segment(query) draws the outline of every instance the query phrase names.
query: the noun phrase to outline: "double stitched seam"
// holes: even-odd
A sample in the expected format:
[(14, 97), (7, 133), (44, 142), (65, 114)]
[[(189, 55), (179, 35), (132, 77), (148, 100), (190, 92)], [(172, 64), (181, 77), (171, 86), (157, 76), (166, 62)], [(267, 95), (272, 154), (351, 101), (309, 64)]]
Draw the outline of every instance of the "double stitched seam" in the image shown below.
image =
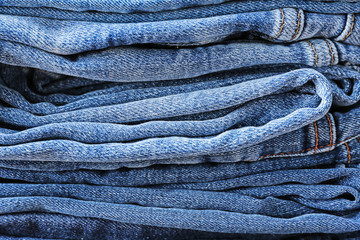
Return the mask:
[(272, 40), (278, 38), (281, 34), (283, 30), (284, 26), (285, 15), (284, 12), (282, 8), (280, 8), (280, 9), (282, 16), (282, 20), (279, 32), (278, 33), (275, 37), (271, 37), (268, 39)]
[[(316, 122), (314, 122), (316, 143), (314, 148), (310, 148), (295, 152), (286, 152), (263, 155), (256, 159), (251, 160), (249, 159), (243, 161), (255, 161), (260, 160), (264, 158), (271, 157), (275, 157), (279, 155), (283, 156), (286, 155), (295, 154), (299, 154), (307, 152), (314, 150), (314, 156), (319, 149), (329, 147), (329, 152), (333, 146), (333, 149), (342, 144), (346, 146), (348, 153), (348, 163), (350, 163), (352, 158), (350, 150), (348, 143), (349, 141), (347, 140), (353, 141), (350, 139), (357, 139), (360, 145), (360, 134), (358, 133), (350, 137), (349, 137), (342, 141), (333, 144), (332, 122), (330, 117), (327, 113), (326, 115), (329, 125), (330, 142), (328, 145), (318, 146), (319, 142), (319, 140), (317, 126)], [(228, 151), (223, 153), (213, 154), (210, 155), (214, 156), (218, 156), (229, 155)], [(241, 150), (237, 150), (232, 152), (232, 156), (234, 154), (240, 153), (243, 151)]]
[[(316, 122), (314, 122), (315, 141), (314, 154), (316, 154), (319, 148), (327, 147), (331, 145), (332, 147), (332, 132), (329, 134), (331, 134), (331, 138), (330, 145), (324, 146), (317, 146), (319, 145), (318, 128)], [(271, 154), (259, 157), (259, 159), (261, 159), (267, 157), (281, 155), (297, 154), (306, 152), (307, 151), (311, 151), (312, 149), (313, 148), (309, 148), (304, 150), (296, 152), (288, 152), (284, 153), (284, 152), (276, 154)], [(330, 118), (329, 119), (330, 121)]]
[(316, 122), (314, 122), (315, 136), (315, 143), (314, 154), (316, 154), (318, 149), (319, 139), (318, 134), (318, 130)]
[(331, 56), (331, 64), (329, 65), (333, 65), (334, 60), (334, 56), (331, 45), (330, 44), (326, 39), (325, 41), (327, 44), (328, 45)]
[[(262, 156), (261, 156), (257, 159), (252, 161), (254, 161), (259, 160), (264, 158), (269, 157), (281, 155), (284, 156), (284, 155), (297, 154), (308, 152), (316, 149), (314, 148), (309, 148), (304, 150), (296, 152), (289, 152), (274, 154), (270, 154)], [(331, 146), (335, 148), (336, 147), (341, 144), (346, 144), (347, 146), (347, 142), (346, 141), (356, 136), (357, 135), (350, 137), (346, 139), (345, 140), (335, 144), (331, 144), (322, 146), (318, 146), (317, 149), (317, 150), (322, 148), (329, 147)], [(357, 137), (357, 139), (359, 142), (360, 144), (360, 137)], [(221, 155), (227, 155), (228, 153), (224, 154), (218, 154)], [(351, 154), (348, 155), (350, 156), (350, 161), (351, 159)], [(349, 148), (349, 152), (350, 153), (350, 149)], [(251, 160), (247, 160), (245, 161), (249, 161)], [(235, 151), (234, 153), (236, 153)]]
[(295, 33), (291, 39), (291, 40), (295, 39), (295, 38), (297, 35), (299, 31), (300, 27), (300, 23), (301, 15), (299, 9), (297, 9), (297, 28)]
[(330, 118), (328, 114), (326, 114), (326, 115), (329, 125), (330, 138), (329, 151), (331, 151), (333, 138), (332, 129), (332, 123)]
[(347, 150), (348, 155), (348, 159), (347, 163), (350, 164), (351, 162), (351, 154), (349, 146), (347, 142), (344, 142), (345, 145)]
[(355, 19), (355, 15), (353, 13), (352, 16), (352, 21), (349, 33), (341, 40), (344, 41), (351, 35), (351, 34), (354, 28)]
[(317, 67), (318, 60), (318, 56), (316, 50), (314, 46), (310, 41), (306, 41), (311, 47), (314, 53), (315, 59), (315, 65), (313, 66)]

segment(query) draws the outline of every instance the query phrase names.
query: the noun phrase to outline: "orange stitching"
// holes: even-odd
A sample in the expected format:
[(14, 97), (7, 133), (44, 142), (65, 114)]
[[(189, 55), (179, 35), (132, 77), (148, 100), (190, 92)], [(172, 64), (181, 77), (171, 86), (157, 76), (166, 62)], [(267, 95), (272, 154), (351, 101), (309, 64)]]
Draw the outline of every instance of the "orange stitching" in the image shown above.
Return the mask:
[(316, 142), (315, 143), (314, 154), (316, 154), (317, 153), (319, 140), (318, 135), (318, 131), (316, 122), (314, 122), (315, 134), (315, 138)]
[[(359, 143), (360, 143), (359, 137), (357, 137), (356, 136), (360, 135), (360, 134), (356, 134), (356, 135), (349, 137), (344, 140), (337, 143), (331, 145), (332, 146), (336, 147), (340, 144), (346, 143), (346, 141), (350, 139), (356, 137), (358, 139)], [(260, 156), (259, 158), (251, 160), (243, 160), (246, 161), (256, 161), (264, 158), (267, 157), (276, 156), (281, 154), (279, 153), (277, 154), (269, 154), (264, 156)], [(305, 153), (303, 152), (314, 150), (311, 148), (309, 148), (304, 150), (296, 152), (288, 152), (285, 154), (294, 154)], [(319, 146), (318, 145), (318, 149), (328, 147), (330, 147), (330, 144), (329, 145)], [(215, 156), (227, 155), (230, 153), (218, 153), (220, 154), (215, 154)], [(236, 151), (232, 152), (232, 154), (235, 154), (241, 152), (241, 150)]]
[(314, 46), (310, 41), (305, 41), (308, 43), (310, 43), (308, 44), (312, 47), (315, 57), (315, 67), (317, 67), (317, 64), (318, 58), (316, 50)]
[(332, 123), (330, 118), (328, 114), (326, 114), (326, 115), (329, 125), (330, 138), (329, 151), (331, 151), (333, 138), (332, 131)]
[(347, 142), (344, 143), (347, 149), (348, 155), (348, 159), (347, 163), (350, 164), (351, 162), (351, 154), (349, 146)]
[(280, 8), (280, 9), (282, 16), (282, 20), (280, 29), (278, 34), (274, 37), (270, 37), (270, 40), (278, 38), (282, 32), (284, 27), (284, 19), (285, 17), (284, 12), (282, 8)]
[(329, 48), (331, 55), (331, 64), (329, 65), (333, 65), (334, 59), (334, 55), (332, 49), (332, 48), (329, 42), (325, 40)]
[[(302, 153), (313, 150), (312, 148), (307, 148), (309, 149), (301, 150), (303, 151), (293, 152), (280, 153), (274, 154), (270, 154), (263, 156), (261, 156), (257, 159), (262, 159), (266, 157), (268, 157), (282, 155), (282, 156), (286, 154), (297, 154)], [(343, 141), (339, 142), (335, 144), (332, 144), (332, 143), (328, 145), (320, 146), (317, 147), (318, 149), (328, 147), (332, 146), (331, 147), (335, 146), (339, 144), (347, 144), (346, 140), (353, 138), (354, 136), (351, 137), (349, 137)], [(357, 139), (359, 142), (360, 144), (360, 137), (357, 137)]]
[(297, 14), (298, 12), (297, 19), (297, 29), (291, 40), (295, 39), (295, 38), (297, 35), (299, 31), (300, 25), (300, 19), (301, 17), (299, 9), (297, 9)]
[(353, 30), (355, 21), (355, 16), (356, 15), (352, 14), (352, 22), (351, 27), (349, 33), (341, 40), (344, 41), (349, 37)]

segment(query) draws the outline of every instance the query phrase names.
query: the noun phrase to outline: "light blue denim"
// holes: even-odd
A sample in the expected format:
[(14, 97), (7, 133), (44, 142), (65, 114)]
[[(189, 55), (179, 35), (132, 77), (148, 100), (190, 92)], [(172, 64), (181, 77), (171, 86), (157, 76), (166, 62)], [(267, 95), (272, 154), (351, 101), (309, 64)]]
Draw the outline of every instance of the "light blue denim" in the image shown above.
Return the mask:
[[(221, 137), (234, 131), (239, 132), (244, 131), (249, 126), (259, 127), (273, 121), (285, 121), (284, 117), (292, 112), (300, 110), (307, 111), (306, 106), (313, 106), (315, 99), (321, 105), (319, 97), (312, 97), (308, 93), (314, 94), (316, 90), (306, 86), (302, 92), (278, 94), (276, 98), (268, 98), (247, 103), (237, 109), (232, 108), (215, 113), (211, 112), (218, 109), (211, 109), (209, 102), (206, 106), (196, 105), (195, 109), (185, 102), (200, 103), (214, 92), (220, 97), (220, 90), (227, 94), (246, 94), (245, 89), (252, 89), (248, 83), (255, 81), (261, 82), (268, 93), (269, 89), (263, 79), (256, 80), (256, 74), (233, 72), (234, 73), (213, 75), (211, 82), (209, 77), (196, 79), (187, 84), (156, 88), (154, 84), (150, 84), (150, 88), (144, 88), (145, 84), (139, 84), (138, 89), (133, 85), (121, 85), (76, 96), (71, 96), (74, 100), (79, 99), (81, 104), (65, 104), (67, 108), (42, 102), (33, 105), (15, 91), (5, 88), (2, 97), (6, 102), (20, 109), (9, 108), (3, 107), (2, 121), (17, 127), (30, 127), (22, 131), (17, 131), (2, 127), (1, 142), (7, 146), (2, 147), (4, 156), (8, 152), (31, 148), (27, 156), (21, 156), (18, 151), (7, 158), (15, 161), (14, 154), (21, 160), (27, 160), (31, 157), (31, 161), (51, 161), (32, 147), (39, 146), (39, 151), (45, 146), (48, 154), (50, 150), (57, 153), (58, 158), (53, 156), (52, 161), (61, 161), (69, 155), (74, 156), (74, 149), (79, 149), (79, 160), (73, 159), (73, 162), (87, 161), (108, 163), (122, 161), (117, 151), (125, 149), (117, 147), (113, 150), (106, 150), (113, 146), (141, 146), (141, 150), (149, 142), (161, 144), (165, 142), (179, 142), (178, 148), (187, 146), (182, 139), (188, 138), (189, 146), (193, 146), (191, 142), (199, 141), (208, 142), (212, 139), (206, 136), (218, 135)], [(329, 78), (323, 80), (328, 89), (331, 84), (333, 94), (326, 96), (326, 105), (347, 106), (356, 103), (359, 99), (359, 81), (357, 72), (345, 67), (327, 67), (317, 69)], [(272, 119), (239, 117), (238, 112), (246, 110), (248, 115), (261, 117), (263, 110), (258, 104), (262, 104), (272, 112)], [(138, 163), (146, 165), (160, 163), (161, 157), (151, 159), (139, 160), (132, 157), (132, 161), (125, 160), (124, 164)], [(164, 109), (164, 113), (159, 117), (162, 121), (156, 121), (152, 108), (161, 113), (158, 107), (154, 108), (156, 102)], [(56, 145), (65, 143), (72, 147), (71, 151), (56, 151)], [(164, 156), (162, 163), (181, 163), (182, 160), (170, 159)], [(270, 105), (265, 102), (274, 99), (288, 108), (282, 108), (277, 105)], [(185, 162), (197, 161), (185, 156), (180, 148), (178, 153)], [(284, 84), (290, 84), (288, 74), (278, 83), (282, 88)], [(142, 118), (133, 118), (121, 120), (120, 115), (130, 117), (131, 111)], [(328, 119), (324, 116), (328, 109), (324, 109), (319, 115), (328, 126)], [(299, 125), (291, 129), (287, 124), (281, 135), (299, 128)], [(177, 103), (178, 117), (175, 111), (168, 111), (172, 108), (169, 102)], [(118, 125), (121, 121), (125, 123), (129, 122), (144, 121), (135, 125)], [(113, 93), (120, 97), (118, 101), (112, 97), (111, 102), (106, 102)], [(89, 156), (82, 154), (80, 149), (89, 148)], [(136, 88), (121, 96), (127, 86)], [(184, 111), (179, 113), (179, 104), (183, 100)], [(317, 118), (310, 118), (303, 126), (313, 122)], [(152, 114), (150, 119), (146, 117), (144, 109)], [(271, 83), (278, 75), (266, 78)], [(220, 102), (214, 98), (214, 106), (219, 107)], [(105, 143), (101, 145), (88, 145), (83, 143)], [(106, 151), (112, 154), (107, 158), (103, 158)], [(346, 88), (340, 88), (338, 84), (347, 84)], [(293, 107), (289, 106), (290, 98), (294, 101)], [(117, 101), (124, 102), (124, 104), (112, 105)], [(243, 90), (238, 90), (235, 86), (244, 86)], [(14, 82), (14, 78), (10, 78), (5, 82)], [(58, 97), (65, 98), (69, 95), (56, 95)], [(305, 72), (304, 68), (293, 73)], [(220, 107), (224, 109), (233, 105), (227, 105)], [(196, 153), (200, 155), (200, 151), (193, 149)], [(225, 149), (224, 153), (231, 151), (231, 149)], [(267, 139), (260, 138), (259, 143)], [(124, 106), (131, 106), (127, 111)], [(50, 110), (45, 115), (44, 109)], [(234, 93), (223, 91), (227, 89)], [(188, 99), (192, 94), (194, 99)], [(237, 95), (231, 95), (234, 100)], [(334, 100), (328, 99), (333, 95)], [(93, 115), (91, 120), (88, 113)], [(179, 137), (173, 139), (174, 134)], [(204, 114), (199, 114), (200, 109)], [(251, 146), (256, 143), (251, 141)], [(241, 149), (239, 144), (236, 149)], [(250, 78), (255, 80), (246, 81)], [(127, 141), (141, 140), (136, 142)], [(147, 96), (151, 98), (142, 99)], [(272, 83), (272, 87), (277, 86)]]
[[(106, 4), (101, 4), (101, 1), (96, 1), (90, 5), (85, 1), (55, 1), (37, 1), (38, 5), (33, 5), (31, 8), (28, 1), (19, 1), (15, 2), (11, 1), (2, 2), (0, 6), (0, 13), (8, 15), (15, 15), (37, 17), (66, 20), (74, 20), (90, 22), (114, 22), (121, 23), (150, 22), (181, 19), (203, 18), (241, 13), (244, 12), (253, 12), (265, 10), (271, 10), (279, 8), (297, 8), (312, 12), (334, 14), (339, 14), (360, 13), (360, 6), (359, 2), (355, 0), (343, 1), (336, 1), (286, 0), (253, 0), (231, 1), (220, 4), (205, 5), (211, 1), (207, 1), (196, 1), (197, 5), (205, 4), (204, 6), (192, 7), (187, 8), (185, 4), (196, 3), (194, 1), (147, 1), (150, 5), (137, 6), (131, 3), (139, 3), (139, 1), (126, 1), (128, 4), (121, 5), (117, 4), (124, 1), (106, 1)], [(169, 8), (170, 5), (181, 8), (168, 11), (163, 11), (155, 12), (161, 9)], [(90, 10), (88, 11), (74, 11), (75, 3), (79, 10)], [(131, 13), (120, 13), (123, 11), (134, 11)], [(141, 10), (146, 12), (136, 12)], [(176, 2), (176, 6), (172, 4)], [(215, 2), (218, 3), (222, 0)]]
[[(251, 12), (196, 19), (183, 19), (166, 21), (139, 23), (106, 23), (56, 20), (40, 18), (33, 18), (18, 16), (0, 15), (0, 39), (23, 44), (57, 54), (68, 55), (89, 51), (111, 48), (124, 45), (139, 44), (159, 44), (167, 46), (190, 46), (218, 42), (228, 39), (248, 39), (247, 34), (252, 34), (271, 41), (280, 42), (289, 42), (317, 38), (326, 38), (332, 40), (356, 45), (360, 45), (359, 34), (360, 25), (352, 23), (359, 21), (359, 15), (323, 14), (308, 12), (292, 8), (286, 8), (267, 11)], [(336, 54), (335, 46), (329, 45)]]
[(175, 10), (183, 8), (205, 5), (219, 4), (230, 0), (206, 0), (201, 2), (193, 0), (182, 0), (178, 1), (170, 0), (130, 0), (132, 1), (124, 0), (80, 0), (60, 1), (34, 0), (30, 2), (25, 0), (3, 0), (0, 2), (0, 6), (19, 7), (24, 7), (35, 8), (42, 7), (63, 9), (77, 11), (91, 11), (89, 10), (104, 12), (117, 12), (121, 13), (142, 12), (151, 12), (169, 10)]
[(261, 65), (282, 64), (302, 64), (312, 67), (316, 67), (335, 65), (341, 62), (350, 62), (354, 64), (359, 64), (360, 46), (346, 44), (320, 39), (308, 40), (287, 45), (281, 44), (272, 44), (262, 41), (255, 41), (251, 42), (237, 41), (193, 48), (164, 48), (118, 47), (97, 51), (93, 51), (67, 56), (59, 55), (26, 45), (9, 41), (0, 40), (0, 62), (7, 64), (37, 68), (56, 73), (96, 80), (126, 82), (172, 80), (190, 78), (216, 72)]
[[(56, 160), (46, 157), (37, 161), (33, 159), (18, 162), (11, 159), (8, 161), (1, 161), (1, 166), (6, 167), (25, 169), (42, 170), (68, 170), (81, 168), (94, 169), (115, 169), (123, 166), (134, 167), (141, 167), (148, 166), (152, 164), (177, 164), (181, 163), (226, 162), (253, 161), (282, 156), (305, 156), (314, 154), (325, 153), (330, 150), (335, 150), (331, 152), (335, 161), (338, 156), (343, 156), (342, 159), (347, 159), (347, 150), (345, 145), (345, 141), (356, 139), (359, 133), (357, 130), (359, 126), (359, 109), (355, 108), (346, 113), (337, 112), (325, 116), (318, 121), (296, 131), (281, 135), (277, 138), (268, 140), (258, 144), (252, 145), (236, 152), (230, 152), (223, 154), (206, 155), (188, 158), (168, 159), (161, 160), (157, 159), (150, 161), (119, 162), (111, 161), (93, 162), (85, 161), (73, 162)], [(335, 151), (337, 146), (341, 148), (342, 153)], [(325, 159), (320, 161), (321, 156), (319, 156), (317, 161), (326, 163)], [(353, 159), (357, 159), (357, 155), (353, 154)], [(333, 162), (329, 158), (328, 164)], [(22, 145), (14, 145), (17, 147)]]
[(217, 0), (196, 1), (192, 0), (171, 1), (157, 0), (83, 0), (49, 1), (0, 0), (0, 239), (276, 239), (316, 237), (338, 237), (344, 239), (360, 236), (360, 193), (360, 2), (355, 0), (239, 1)]
[[(316, 71), (308, 69), (301, 69), (281, 75), (259, 79), (224, 87), (143, 100), (117, 105), (73, 111), (39, 117), (13, 108), (2, 108), (1, 121), (9, 124), (30, 127), (40, 126), (46, 124), (68, 122), (90, 122), (127, 123), (141, 121), (152, 121), (142, 123), (138, 126), (124, 126), (125, 129), (138, 128), (142, 132), (149, 125), (148, 129), (160, 129), (159, 133), (154, 136), (168, 136), (150, 138), (134, 142), (113, 142), (95, 145), (91, 145), (71, 140), (56, 140), (38, 141), (17, 145), (0, 147), (0, 157), (4, 160), (46, 160), (50, 153), (53, 161), (92, 162), (122, 162), (147, 161), (174, 158), (182, 158), (213, 154), (225, 153), (243, 148), (269, 139), (305, 126), (317, 120), (325, 115), (331, 106), (332, 100), (331, 86), (325, 77)], [(267, 101), (275, 100), (280, 103), (282, 98), (287, 100), (286, 104), (290, 107), (289, 100), (293, 99), (295, 106), (287, 110), (275, 105), (268, 105), (276, 107), (273, 111), (279, 113), (273, 115), (273, 119), (266, 118), (256, 126), (250, 125), (241, 125), (233, 129), (228, 129), (247, 116), (244, 112), (262, 111), (261, 105), (267, 106)], [(240, 109), (234, 109), (219, 120), (201, 120), (198, 127), (191, 121), (157, 121), (165, 118), (210, 112), (237, 106), (238, 105)], [(291, 90), (299, 87), (311, 81), (315, 84), (315, 89), (311, 90), (311, 94), (286, 94)], [(106, 130), (94, 128), (94, 139), (103, 139), (101, 133), (108, 135)], [(3, 132), (3, 137), (9, 136), (9, 132)], [(281, 97), (271, 98), (271, 93)], [(251, 103), (258, 99), (256, 106)], [(213, 126), (220, 127), (217, 131)], [(207, 134), (207, 129), (213, 130)], [(196, 137), (197, 135), (210, 137)], [(270, 98), (265, 97), (270, 94)], [(217, 98), (212, 97), (216, 94)], [(132, 133), (126, 130), (124, 132)], [(304, 91), (308, 92), (305, 87)]]

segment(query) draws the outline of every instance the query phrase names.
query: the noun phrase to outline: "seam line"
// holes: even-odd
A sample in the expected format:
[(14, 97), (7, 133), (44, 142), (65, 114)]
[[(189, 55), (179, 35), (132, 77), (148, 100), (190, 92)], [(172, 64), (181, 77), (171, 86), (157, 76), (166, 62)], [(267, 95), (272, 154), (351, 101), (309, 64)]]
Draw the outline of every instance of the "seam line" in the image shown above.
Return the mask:
[[(295, 152), (290, 152), (280, 153), (270, 154), (262, 156), (261, 155), (258, 159), (252, 160), (245, 160), (248, 161), (255, 161), (260, 160), (266, 157), (276, 156), (281, 155), (283, 155), (288, 154), (286, 155), (294, 154), (298, 154), (313, 150), (312, 148), (308, 148), (301, 151)], [(335, 144), (332, 144), (332, 146), (336, 147), (341, 144), (345, 144), (347, 143), (346, 141), (352, 138), (353, 138), (358, 135), (357, 133), (357, 135), (350, 137), (349, 137), (343, 141), (339, 142)], [(323, 146), (318, 146), (318, 150), (319, 149), (327, 147), (330, 147), (330, 145), (325, 145)], [(360, 137), (357, 137), (357, 138), (360, 144)], [(218, 154), (221, 155), (226, 155), (224, 154)], [(226, 154), (228, 154), (227, 152)]]
[[(241, 160), (246, 162), (253, 161), (257, 161), (262, 159), (266, 157), (275, 157), (279, 155), (281, 155), (287, 157), (289, 157), (285, 155), (295, 154), (299, 154), (307, 152), (313, 150), (312, 148), (308, 148), (301, 151), (294, 152), (294, 151), (279, 153), (274, 153), (266, 155), (263, 155), (255, 159), (253, 159)], [(358, 140), (360, 144), (360, 133), (358, 133), (354, 135), (347, 138), (342, 141), (337, 142), (331, 145), (333, 148), (334, 149), (339, 146), (355, 139), (359, 139)], [(213, 154), (213, 156), (218, 156), (229, 155), (229, 152), (222, 152), (224, 153)], [(330, 147), (330, 144), (326, 145), (318, 146), (318, 149), (329, 147)], [(240, 152), (242, 152), (242, 150), (236, 150), (232, 152), (232, 154), (236, 154)]]
[(331, 56), (331, 64), (329, 65), (333, 65), (334, 61), (334, 56), (331, 45), (330, 44), (326, 39), (325, 41), (327, 44), (328, 45)]
[(348, 154), (348, 159), (347, 163), (350, 164), (351, 162), (351, 154), (349, 146), (347, 142), (343, 143), (345, 144)]
[(329, 151), (331, 151), (333, 138), (332, 129), (332, 123), (330, 118), (328, 114), (326, 114), (326, 115), (329, 125), (330, 138)]
[(344, 41), (351, 35), (351, 34), (353, 30), (355, 21), (355, 16), (356, 15), (352, 14), (352, 21), (349, 33), (341, 40)]
[(318, 130), (316, 122), (314, 122), (315, 134), (315, 143), (314, 154), (316, 154), (318, 149), (319, 139), (318, 134)]
[(291, 39), (291, 40), (295, 39), (295, 38), (297, 35), (299, 31), (300, 25), (300, 21), (301, 17), (299, 9), (297, 9), (297, 28), (295, 33)]
[(282, 16), (282, 20), (280, 29), (278, 33), (275, 37), (270, 37), (270, 40), (278, 38), (281, 34), (283, 30), (284, 26), (284, 20), (285, 16), (284, 12), (282, 8), (280, 8), (280, 9)]
[(316, 50), (314, 46), (310, 41), (306, 41), (311, 47), (314, 53), (315, 57), (315, 65), (313, 66), (317, 67), (318, 61), (318, 56)]

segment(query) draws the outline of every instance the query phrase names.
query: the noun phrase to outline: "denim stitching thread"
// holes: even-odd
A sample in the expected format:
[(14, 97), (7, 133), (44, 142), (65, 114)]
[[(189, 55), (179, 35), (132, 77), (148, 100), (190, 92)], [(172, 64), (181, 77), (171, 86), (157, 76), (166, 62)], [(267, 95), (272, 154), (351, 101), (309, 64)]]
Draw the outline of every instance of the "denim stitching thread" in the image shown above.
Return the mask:
[(330, 138), (329, 151), (331, 151), (333, 138), (332, 129), (332, 123), (330, 118), (328, 114), (326, 114), (326, 115), (329, 125)]
[(330, 44), (326, 39), (325, 41), (327, 44), (328, 45), (331, 56), (331, 64), (329, 65), (333, 65), (334, 60), (334, 56), (331, 45)]
[(318, 130), (316, 122), (314, 122), (315, 136), (315, 143), (314, 154), (315, 154), (317, 153), (319, 140), (318, 134)]
[(311, 47), (314, 53), (315, 59), (315, 65), (313, 66), (317, 67), (318, 57), (316, 50), (314, 46), (310, 41), (306, 41)]
[(299, 31), (300, 27), (300, 23), (301, 15), (299, 9), (297, 9), (297, 14), (298, 12), (297, 17), (297, 28), (295, 33), (291, 39), (291, 40), (295, 39), (295, 38), (297, 35)]
[(348, 154), (348, 159), (347, 163), (350, 164), (351, 162), (351, 154), (349, 146), (347, 142), (344, 142), (344, 144), (346, 147)]
[(341, 40), (344, 41), (351, 35), (351, 34), (353, 30), (355, 21), (355, 16), (356, 15), (352, 14), (352, 22), (349, 33)]
[[(294, 154), (298, 154), (313, 150), (312, 148), (309, 148), (304, 150), (296, 152), (289, 152), (274, 154), (269, 154), (264, 156), (260, 156), (258, 159), (252, 160), (244, 160), (247, 161), (255, 161), (260, 160), (264, 158), (269, 157), (281, 155), (284, 156), (285, 154), (287, 155)], [(357, 133), (357, 135), (350, 137), (349, 137), (343, 141), (340, 142), (336, 144), (331, 144), (334, 148), (333, 149), (342, 144), (347, 144), (347, 140), (348, 140), (358, 135)], [(328, 145), (320, 146), (318, 146), (318, 149), (328, 147), (330, 147), (330, 144)], [(360, 144), (360, 137), (357, 137), (357, 138)], [(221, 155), (227, 155), (228, 153), (224, 154), (218, 154)], [(233, 152), (236, 153), (238, 152)]]
[(280, 9), (282, 16), (282, 20), (280, 29), (278, 33), (275, 37), (270, 37), (270, 41), (271, 40), (278, 38), (281, 34), (283, 30), (284, 26), (284, 19), (285, 17), (284, 12), (282, 8), (280, 8)]

